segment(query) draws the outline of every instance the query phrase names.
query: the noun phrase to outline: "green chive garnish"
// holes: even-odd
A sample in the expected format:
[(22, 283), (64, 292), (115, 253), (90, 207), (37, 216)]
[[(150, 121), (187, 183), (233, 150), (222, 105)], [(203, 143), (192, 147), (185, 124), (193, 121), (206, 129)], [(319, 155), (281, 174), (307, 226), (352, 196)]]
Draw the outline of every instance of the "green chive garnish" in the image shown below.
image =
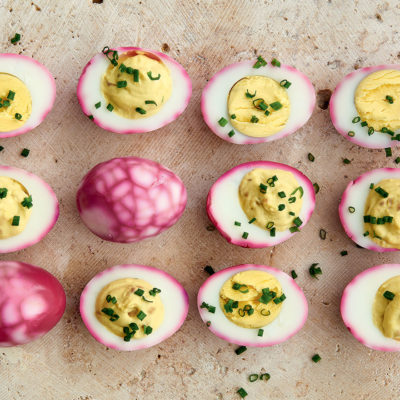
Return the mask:
[(256, 221), (256, 218), (253, 218), (247, 222), (250, 224), (251, 224)]
[(122, 73), (126, 72), (127, 68), (122, 62), (119, 67), (119, 69)]
[(126, 73), (129, 73), (127, 74), (133, 75), (133, 68), (131, 67), (127, 67), (126, 69)]
[(292, 216), (295, 216), (295, 213), (291, 211), (290, 210), (288, 214)]
[(355, 136), (355, 132), (353, 131), (349, 131), (348, 134), (349, 137), (354, 137)]
[(243, 232), (242, 237), (243, 239), (247, 239), (249, 234), (247, 233), (249, 232)]
[(133, 293), (136, 295), (141, 297), (144, 293), (144, 290), (143, 290), (139, 288)]
[(238, 356), (239, 355), (246, 351), (247, 349), (247, 347), (245, 346), (241, 346), (239, 347), (235, 350), (235, 352)]
[(218, 124), (222, 127), (225, 127), (227, 125), (228, 121), (223, 117), (221, 117), (219, 121), (218, 120)]
[(352, 123), (357, 123), (361, 121), (361, 119), (358, 115), (356, 118), (355, 116), (352, 120)]
[(259, 121), (259, 119), (254, 115), (252, 115), (250, 122), (253, 123), (258, 123)]
[(93, 115), (88, 115), (88, 117), (92, 122), (94, 119)]
[(240, 396), (241, 398), (245, 398), (248, 394), (243, 388), (239, 388), (237, 392)]
[(157, 294), (161, 292), (161, 290), (157, 288), (154, 288), (150, 290), (149, 293), (150, 295), (154, 297)]
[(292, 270), (291, 273), (292, 278), (295, 279), (298, 277), (297, 272), (296, 274), (295, 270)]
[(29, 196), (24, 198), (22, 202), (21, 203), (22, 206), (27, 208), (30, 209), (33, 205), (32, 201), (32, 197), (31, 195)]
[(374, 190), (384, 198), (387, 198), (389, 194), (389, 193), (385, 191), (385, 190), (380, 187), (378, 187)]
[(15, 113), (15, 117), (17, 120), (21, 120), (22, 119), (22, 115), (19, 113)]
[(278, 304), (284, 301), (286, 298), (285, 294), (283, 294), (278, 298), (273, 299), (273, 302), (276, 304)]
[(145, 104), (153, 104), (157, 106), (157, 103), (153, 100), (145, 100)]
[(304, 194), (304, 190), (303, 190), (302, 186), (297, 187), (290, 195), (292, 196), (295, 195), (297, 191), (300, 191), (300, 198), (302, 198)]
[(114, 310), (111, 308), (103, 308), (101, 311), (105, 314), (109, 316), (115, 315), (114, 314)]
[(267, 380), (267, 382), (270, 378), (270, 374), (268, 373), (264, 373), (260, 375), (260, 380)]
[(319, 354), (315, 354), (312, 358), (312, 361), (315, 363), (319, 362), (321, 359), (320, 355)]
[(213, 266), (207, 265), (204, 267), (204, 271), (208, 273), (210, 276), (214, 274), (215, 272), (213, 268), (211, 267)]
[(258, 56), (257, 59), (256, 63), (253, 66), (253, 68), (258, 69), (263, 66), (267, 65), (267, 62), (262, 58), (264, 57)]
[(235, 221), (234, 224), (236, 226), (241, 226), (241, 222), (237, 221)]
[(235, 131), (233, 130), (232, 130), (228, 132), (228, 136), (231, 137), (233, 137), (235, 135)]
[(204, 308), (206, 309), (211, 313), (215, 313), (216, 307), (214, 306), (212, 306), (204, 302), (203, 301), (200, 307), (200, 308)]
[(319, 234), (320, 238), (323, 240), (327, 239), (326, 238), (327, 233), (324, 229), (320, 229)]
[(374, 185), (372, 182), (369, 187), (371, 189), (375, 188), (374, 187)]
[(279, 192), (278, 191), (278, 196), (281, 198), (285, 198), (286, 196), (285, 192), (283, 191)]
[(267, 223), (266, 228), (269, 229), (273, 228), (274, 224), (275, 223), (271, 221)]
[(262, 183), (259, 185), (260, 191), (260, 192), (265, 194), (267, 190), (267, 186)]
[(393, 100), (394, 101), (392, 96), (387, 95), (385, 98), (385, 100), (389, 102), (391, 104), (393, 104)]
[(9, 100), (3, 100), (3, 104), (2, 102), (3, 107), (7, 107), (11, 105), (9, 104), (11, 104)]
[(299, 217), (296, 217), (293, 221), (294, 224), (298, 227), (300, 227), (301, 226), (303, 222), (302, 221)]
[(133, 81), (135, 82), (139, 82), (139, 70), (137, 69), (133, 69)]
[(308, 160), (312, 162), (314, 162), (315, 158), (313, 154), (309, 153), (308, 154)]
[(393, 161), (397, 164), (399, 164), (400, 162), (400, 157), (398, 157)]
[(95, 108), (97, 109), (101, 107), (101, 102), (99, 102), (95, 104)]
[(21, 156), (25, 157), (29, 157), (28, 156), (30, 152), (30, 150), (26, 148), (24, 148), (21, 152)]
[(319, 183), (314, 183), (313, 185), (315, 193), (316, 194), (319, 192), (320, 188), (321, 187), (317, 184)]
[(280, 81), (280, 86), (281, 86), (287, 89), (291, 86), (291, 82), (287, 81), (289, 80), (283, 79), (285, 80)]
[(233, 114), (229, 117), (232, 119), (236, 119), (236, 115), (234, 114)]
[(395, 294), (390, 291), (385, 291), (383, 295), (386, 299), (390, 300), (390, 301), (394, 299), (395, 295)]
[[(259, 376), (258, 374), (250, 374), (248, 378), (250, 382), (256, 382), (254, 381), (258, 380)], [(259, 332), (260, 330), (262, 331), (264, 330), (260, 329)]]
[(348, 206), (348, 210), (350, 213), (354, 213), (356, 211), (354, 207), (350, 206), (349, 208)]
[(310, 275), (314, 278), (318, 279), (316, 275), (321, 275), (322, 273), (322, 271), (320, 267), (316, 267), (320, 264), (316, 263), (314, 263), (310, 266), (309, 271)]
[(385, 148), (386, 157), (391, 157), (392, 155), (392, 150), (389, 146), (389, 148)]
[(278, 206), (278, 210), (281, 211), (285, 209), (285, 204), (279, 204)]
[(375, 131), (373, 127), (369, 127), (368, 130), (368, 135), (371, 136), (374, 132)]
[(142, 311), (139, 311), (138, 315), (137, 313), (137, 318), (142, 321), (147, 315)]
[(206, 324), (207, 327), (210, 327), (211, 325), (211, 321), (207, 321)]
[(272, 65), (276, 67), (280, 67), (281, 65), (281, 63), (275, 58), (273, 58), (271, 62)]
[(159, 80), (161, 76), (159, 73), (157, 77), (153, 77), (152, 74), (152, 73), (150, 70), (148, 73), (147, 71), (147, 74), (150, 80)]
[(118, 81), (117, 84), (117, 88), (123, 88), (127, 87), (127, 81), (125, 80), (121, 81)]
[(136, 107), (135, 111), (136, 109), (136, 113), (137, 112), (143, 115), (147, 113), (148, 112), (140, 107)]
[(345, 164), (350, 164), (351, 162), (349, 159), (345, 158), (343, 160), (344, 165)]
[(0, 146), (0, 152), (4, 150), (4, 147), (2, 146)]
[(369, 231), (365, 231), (363, 234), (364, 238), (365, 237), (369, 235)]
[(14, 216), (12, 220), (12, 221), (11, 225), (14, 226), (19, 226), (20, 218), (20, 216)]
[(15, 36), (10, 40), (12, 44), (16, 44), (21, 38), (21, 35), (19, 33), (15, 33)]
[(349, 254), (348, 253), (346, 250), (344, 250), (340, 252), (341, 256), (345, 256)]
[(7, 99), (12, 100), (14, 100), (15, 94), (15, 92), (10, 90), (9, 91), (7, 97)]
[(282, 108), (283, 107), (281, 103), (278, 101), (272, 103), (271, 102), (270, 107), (276, 111)]
[(299, 230), (297, 226), (293, 226), (289, 228), (289, 231), (292, 233), (299, 232)]
[(146, 326), (144, 329), (144, 333), (147, 335), (151, 334), (153, 329), (151, 326)]
[(270, 231), (270, 235), (271, 237), (275, 237), (276, 233), (276, 228), (272, 228)]
[(6, 197), (8, 192), (8, 189), (6, 188), (0, 188), (0, 199), (2, 199)]
[(362, 122), (361, 123), (362, 128), (363, 127), (368, 125), (369, 124), (365, 121), (364, 121)]
[(256, 90), (254, 93), (255, 94), (251, 94), (248, 90), (247, 88), (246, 91), (245, 96), (248, 98), (254, 98), (256, 94)]
[(109, 103), (106, 108), (107, 108), (108, 111), (112, 112), (114, 108), (114, 106), (113, 105)]

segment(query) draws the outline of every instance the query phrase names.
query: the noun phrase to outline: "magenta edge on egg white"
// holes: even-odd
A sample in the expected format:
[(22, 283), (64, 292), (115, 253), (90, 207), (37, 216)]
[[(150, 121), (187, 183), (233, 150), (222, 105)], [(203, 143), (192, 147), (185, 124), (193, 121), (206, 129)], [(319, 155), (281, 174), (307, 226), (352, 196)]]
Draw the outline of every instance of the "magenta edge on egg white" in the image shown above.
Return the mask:
[[(290, 282), (293, 287), (300, 296), (302, 300), (302, 307), (298, 307), (304, 311), (301, 320), (301, 322), (298, 327), (287, 335), (272, 342), (259, 343), (236, 340), (228, 335), (223, 334), (215, 330), (212, 323), (208, 328), (211, 332), (221, 339), (230, 343), (234, 343), (238, 345), (250, 347), (268, 347), (280, 344), (288, 340), (300, 331), (306, 322), (308, 315), (308, 303), (303, 291), (297, 284), (294, 279), (284, 272), (273, 267), (257, 264), (243, 264), (234, 266), (223, 269), (213, 274), (204, 281), (199, 290), (197, 298), (197, 305), (200, 316), (205, 323), (209, 318), (207, 317), (203, 318), (204, 310), (200, 307), (203, 301), (203, 293), (209, 281), (220, 275), (226, 275), (226, 279), (240, 271), (250, 269), (261, 269), (275, 276), (279, 281), (279, 277), (282, 277)], [(266, 325), (264, 329), (268, 329), (268, 325)], [(218, 305), (215, 307), (219, 307), (219, 303)]]
[(216, 180), (210, 189), (209, 194), (208, 192), (206, 207), (208, 216), (210, 220), (220, 233), (229, 243), (243, 247), (254, 248), (260, 248), (269, 247), (284, 242), (298, 232), (291, 233), (287, 229), (287, 234), (278, 241), (271, 245), (269, 242), (256, 243), (252, 243), (250, 239), (243, 239), (235, 240), (219, 226), (217, 218), (215, 218), (211, 210), (213, 193), (219, 181), (227, 178), (238, 169), (247, 168), (250, 170), (257, 167), (263, 167), (279, 169), (293, 173), (296, 178), (300, 177), (301, 183), (307, 186), (307, 189), (311, 195), (312, 199), (312, 202), (309, 206), (309, 210), (304, 218), (303, 223), (299, 228), (300, 232), (310, 219), (315, 207), (315, 194), (313, 185), (309, 179), (300, 171), (288, 165), (280, 163), (267, 161), (254, 161), (241, 164), (227, 171)]
[[(124, 351), (131, 351), (140, 350), (151, 347), (158, 344), (167, 339), (179, 330), (183, 324), (187, 316), (189, 307), (189, 300), (187, 292), (177, 280), (164, 271), (154, 267), (137, 264), (122, 264), (114, 266), (102, 271), (94, 276), (86, 285), (80, 296), (80, 305), (79, 310), (83, 321), (90, 334), (100, 343), (115, 350)], [(137, 268), (155, 272), (163, 276), (163, 278), (168, 280), (178, 289), (183, 300), (185, 307), (181, 317), (176, 323), (173, 328), (157, 341), (153, 343), (145, 345), (140, 343), (140, 340), (134, 340), (128, 343), (123, 342), (121, 337), (121, 348), (105, 340), (99, 335), (95, 331), (90, 324), (89, 320), (86, 318), (85, 309), (85, 302), (87, 297), (87, 293), (95, 282), (104, 275), (119, 269), (132, 269), (133, 273)], [(122, 348), (123, 345), (126, 348)]]
[(25, 123), (21, 128), (6, 132), (0, 132), (0, 138), (14, 137), (28, 132), (32, 130), (38, 126), (45, 118), (52, 108), (55, 101), (56, 95), (56, 88), (55, 81), (52, 75), (48, 69), (43, 65), (36, 60), (28, 56), (10, 53), (0, 53), (0, 58), (21, 58), (26, 61), (30, 62), (43, 71), (48, 78), (48, 82), (51, 87), (52, 96), (48, 100), (48, 105), (43, 111), (39, 119), (39, 122), (32, 126), (27, 127)]
[[(185, 110), (190, 100), (192, 92), (192, 82), (187, 72), (182, 65), (168, 55), (157, 51), (136, 47), (117, 47), (115, 48), (110, 48), (111, 51), (123, 52), (134, 51), (141, 51), (156, 55), (161, 59), (174, 65), (180, 72), (184, 80), (184, 84), (186, 85), (186, 97), (181, 108), (180, 108), (167, 119), (150, 129), (118, 129), (101, 121), (93, 114), (93, 122), (100, 127), (105, 130), (120, 134), (133, 134), (154, 131), (170, 123), (179, 117)], [(77, 87), (77, 95), (80, 106), (85, 115), (89, 116), (91, 113), (87, 106), (82, 93), (82, 89), (87, 71), (95, 60), (99, 57), (105, 57), (103, 53), (98, 53), (87, 63), (82, 72)]]
[[(240, 144), (255, 144), (273, 141), (293, 134), (305, 124), (311, 116), (315, 106), (316, 100), (314, 87), (308, 77), (294, 67), (281, 63), (280, 70), (287, 70), (300, 75), (306, 84), (309, 91), (310, 97), (312, 99), (309, 110), (304, 122), (296, 126), (290, 130), (282, 133), (283, 127), (282, 131), (267, 137), (261, 138), (256, 138), (248, 137), (248, 139)], [(227, 135), (223, 135), (218, 132), (217, 125), (217, 121), (211, 121), (207, 114), (206, 105), (206, 98), (208, 90), (222, 74), (230, 70), (247, 64), (251, 69), (255, 61), (248, 60), (231, 64), (218, 71), (208, 82), (202, 91), (201, 102), (201, 110), (204, 120), (212, 132), (224, 140), (236, 144), (235, 140)]]

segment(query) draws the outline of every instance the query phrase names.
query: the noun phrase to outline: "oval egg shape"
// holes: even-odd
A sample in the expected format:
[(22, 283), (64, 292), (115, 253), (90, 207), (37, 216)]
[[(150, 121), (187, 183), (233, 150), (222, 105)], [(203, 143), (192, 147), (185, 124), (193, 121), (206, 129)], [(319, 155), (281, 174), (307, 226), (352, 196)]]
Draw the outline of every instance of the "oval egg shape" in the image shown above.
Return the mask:
[[(210, 129), (219, 137), (229, 142), (237, 144), (252, 144), (268, 142), (282, 138), (291, 134), (298, 130), (307, 122), (311, 115), (315, 106), (315, 91), (311, 82), (303, 73), (290, 66), (282, 64), (277, 68), (270, 63), (260, 68), (254, 68), (255, 61), (244, 61), (229, 65), (218, 72), (211, 78), (203, 90), (201, 101), (201, 108), (204, 120)], [(274, 80), (279, 83), (285, 80), (290, 81), (291, 85), (287, 90), (291, 108), (289, 118), (284, 126), (279, 132), (266, 137), (254, 137), (248, 136), (238, 131), (231, 123), (231, 119), (228, 113), (227, 99), (231, 89), (237, 82), (247, 76), (265, 76)], [(218, 123), (222, 117), (226, 120), (226, 124), (222, 126)]]
[(0, 177), (9, 177), (19, 182), (27, 191), (32, 198), (32, 212), (25, 228), (22, 232), (15, 236), (0, 239), (0, 253), (8, 253), (20, 250), (32, 246), (44, 238), (54, 226), (57, 221), (59, 214), (59, 203), (53, 190), (47, 183), (37, 176), (22, 169), (8, 166), (0, 166)]
[[(292, 237), (297, 231), (302, 229), (310, 219), (315, 206), (315, 195), (313, 186), (310, 180), (298, 170), (285, 164), (266, 161), (255, 161), (238, 165), (225, 173), (215, 182), (208, 193), (207, 202), (207, 213), (209, 218), (221, 234), (228, 242), (242, 247), (259, 248), (274, 246)], [(284, 231), (277, 231), (275, 236), (271, 236), (269, 232), (250, 222), (241, 206), (238, 195), (239, 186), (244, 176), (256, 168), (262, 168), (286, 171), (290, 172), (296, 179), (303, 190), (303, 204), (299, 215), (298, 216), (303, 223), (293, 233), (288, 229)], [(246, 232), (248, 237), (244, 237)]]
[[(329, 106), (331, 119), (334, 126), (337, 131), (348, 140), (360, 146), (370, 148), (376, 149), (393, 147), (399, 145), (400, 136), (396, 136), (400, 133), (400, 129), (392, 133), (386, 133), (379, 131), (370, 131), (368, 125), (362, 126), (363, 121), (360, 119), (355, 103), (355, 93), (358, 86), (362, 80), (371, 74), (381, 70), (400, 70), (400, 65), (395, 64), (393, 65), (381, 65), (362, 68), (356, 70), (346, 75), (336, 87), (331, 97)], [(386, 101), (383, 97), (381, 101)]]
[[(91, 279), (82, 292), (80, 300), (80, 312), (84, 323), (92, 336), (99, 342), (115, 350), (128, 351), (144, 349), (155, 345), (165, 340), (178, 331), (185, 320), (188, 312), (189, 303), (187, 294), (182, 285), (171, 276), (165, 272), (153, 267), (133, 264), (127, 264), (111, 267), (101, 272)], [(128, 342), (108, 330), (96, 317), (95, 313), (97, 297), (104, 286), (113, 281), (126, 278), (136, 278), (144, 280), (160, 290), (159, 295), (164, 305), (164, 318), (162, 324), (148, 336), (140, 339), (134, 339)]]
[[(382, 168), (369, 171), (363, 174), (353, 181), (350, 182), (343, 193), (339, 206), (339, 215), (341, 223), (346, 233), (355, 243), (364, 248), (379, 252), (398, 251), (399, 249), (395, 248), (383, 247), (371, 239), (372, 234), (371, 232), (365, 237), (366, 231), (364, 224), (365, 205), (369, 192), (374, 189), (370, 188), (371, 184), (377, 184), (384, 179), (400, 179), (400, 169), (394, 168)], [(397, 224), (395, 217), (394, 224)]]
[[(32, 103), (32, 107), (30, 116), (22, 126), (15, 129), (4, 132), (0, 132), (0, 137), (4, 138), (17, 136), (27, 132), (38, 126), (44, 119), (53, 106), (56, 95), (56, 87), (54, 79), (49, 70), (37, 61), (29, 57), (21, 55), (9, 53), (2, 53), (0, 56), (0, 74), (4, 73), (14, 76), (24, 83), (30, 93)], [(18, 96), (17, 92), (14, 96)]]
[(66, 301), (65, 293), (61, 284), (53, 275), (41, 268), (23, 262), (5, 261), (0, 261), (0, 347), (9, 347), (24, 344), (40, 338), (54, 327), (60, 319), (65, 311)]
[[(251, 347), (263, 347), (272, 346), (284, 342), (293, 336), (302, 328), (306, 321), (308, 314), (308, 304), (303, 292), (293, 279), (285, 273), (275, 268), (263, 265), (248, 264), (244, 264), (227, 268), (219, 271), (209, 277), (202, 285), (198, 293), (197, 301), (198, 309), (201, 318), (207, 325), (209, 330), (217, 336), (225, 341), (239, 345)], [(276, 319), (264, 327), (263, 337), (258, 336), (258, 329), (250, 329), (239, 326), (229, 320), (224, 314), (219, 303), (219, 294), (222, 286), (228, 279), (237, 273), (248, 270), (255, 270), (267, 272), (275, 277), (281, 285), (286, 298), (283, 302), (281, 311)], [(204, 303), (215, 306), (215, 312), (211, 313), (205, 308), (200, 307)]]
[[(102, 92), (100, 83), (103, 75), (110, 64), (109, 60), (104, 53), (100, 53), (93, 57), (85, 67), (80, 77), (77, 89), (77, 94), (80, 105), (84, 113), (92, 119), (95, 124), (104, 129), (113, 132), (121, 134), (130, 134), (147, 132), (156, 130), (168, 124), (178, 118), (186, 108), (189, 102), (192, 91), (192, 86), (190, 78), (187, 72), (178, 62), (165, 54), (156, 51), (144, 49), (137, 47), (118, 47), (110, 50), (123, 54), (133, 55), (142, 54), (147, 55), (148, 57), (162, 62), (168, 69), (171, 75), (172, 83), (172, 92), (170, 97), (156, 114), (143, 119), (129, 119), (110, 111), (106, 108), (107, 104)], [(95, 107), (100, 102), (102, 106)]]
[(123, 243), (130, 243), (157, 235), (176, 223), (182, 214), (186, 206), (187, 194), (185, 187), (179, 177), (162, 165), (150, 160), (136, 157), (125, 157), (112, 159), (99, 164), (92, 168), (82, 180), (77, 193), (77, 205), (82, 221), (93, 233), (105, 240)]
[(355, 338), (364, 345), (375, 350), (384, 351), (400, 351), (400, 341), (385, 336), (373, 322), (372, 312), (375, 296), (378, 289), (384, 282), (393, 277), (400, 275), (400, 264), (383, 264), (366, 269), (355, 277), (345, 288), (342, 296), (340, 308), (343, 321), (346, 327)]

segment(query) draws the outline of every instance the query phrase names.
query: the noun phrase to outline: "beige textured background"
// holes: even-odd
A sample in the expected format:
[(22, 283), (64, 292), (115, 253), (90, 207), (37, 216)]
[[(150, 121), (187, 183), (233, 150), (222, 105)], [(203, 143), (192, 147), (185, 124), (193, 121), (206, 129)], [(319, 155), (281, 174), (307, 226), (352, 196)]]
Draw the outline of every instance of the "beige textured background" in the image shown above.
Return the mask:
[[(343, 76), (358, 66), (399, 62), (399, 8), (396, 1), (253, 1), (249, 0), (221, 1), (159, 1), (105, 0), (103, 4), (93, 4), (91, 0), (0, 0), (1, 51), (27, 54), (46, 65), (57, 79), (57, 98), (53, 110), (39, 127), (26, 135), (0, 141), (5, 149), (0, 155), (0, 162), (24, 168), (41, 176), (51, 184), (60, 200), (61, 216), (55, 228), (42, 242), (29, 249), (1, 257), (29, 262), (46, 268), (61, 280), (68, 297), (66, 313), (56, 328), (39, 341), (17, 348), (0, 349), (0, 399), (83, 400), (118, 399), (238, 399), (237, 388), (243, 386), (249, 393), (248, 399), (397, 399), (400, 388), (398, 355), (371, 351), (357, 342), (346, 330), (340, 318), (339, 303), (342, 290), (349, 280), (360, 271), (378, 263), (399, 261), (399, 254), (382, 255), (356, 248), (343, 232), (337, 214), (338, 199), (349, 180), (374, 167), (392, 166), (398, 151), (389, 160), (382, 151), (358, 148), (336, 133), (330, 122), (328, 111), (317, 106), (308, 124), (289, 138), (268, 144), (237, 146), (223, 141), (210, 132), (202, 120), (199, 106), (201, 91), (209, 78), (223, 66), (261, 54), (268, 60), (274, 57), (301, 70), (311, 78), (317, 90), (332, 89)], [(136, 45), (167, 52), (187, 69), (193, 81), (193, 96), (187, 110), (177, 121), (153, 133), (123, 136), (104, 131), (90, 122), (80, 110), (75, 93), (78, 77), (86, 62), (105, 46)], [(288, 271), (295, 268), (310, 305), (309, 318), (303, 330), (288, 342), (272, 348), (250, 349), (238, 357), (234, 352), (235, 347), (213, 336), (201, 322), (195, 306), (196, 292), (206, 276), (202, 267), (209, 263), (216, 269), (247, 262), (268, 264)], [(215, 231), (210, 230), (204, 207), (208, 189), (220, 174), (239, 163), (258, 159), (284, 162), (300, 169), (321, 186), (314, 215), (301, 234), (273, 249), (251, 250), (230, 245)], [(130, 245), (106, 243), (90, 233), (80, 221), (75, 206), (75, 192), (81, 178), (95, 163), (126, 154), (147, 157), (162, 163), (177, 173), (185, 182), (189, 195), (187, 208), (181, 220), (173, 227), (156, 238)], [(148, 264), (164, 269), (182, 282), (190, 295), (190, 312), (180, 332), (158, 346), (136, 353), (121, 353), (107, 349), (92, 338), (81, 321), (78, 310), (79, 294), (88, 280), (106, 267), (127, 262)], [(248, 383), (247, 375), (262, 371), (272, 374), (269, 382)], [(324, 274), (318, 281), (310, 278), (307, 271), (312, 262), (319, 262)], [(14, 47), (9, 41), (16, 31), (22, 33), (22, 41)], [(309, 358), (317, 351), (322, 357), (321, 363), (313, 364)], [(32, 150), (27, 160), (18, 155), (24, 146)], [(321, 226), (328, 231), (327, 239), (323, 242), (318, 235)], [(308, 151), (317, 157), (313, 164), (307, 160)], [(342, 157), (352, 159), (351, 165), (343, 165)], [(344, 248), (350, 253), (345, 258), (339, 254)]]

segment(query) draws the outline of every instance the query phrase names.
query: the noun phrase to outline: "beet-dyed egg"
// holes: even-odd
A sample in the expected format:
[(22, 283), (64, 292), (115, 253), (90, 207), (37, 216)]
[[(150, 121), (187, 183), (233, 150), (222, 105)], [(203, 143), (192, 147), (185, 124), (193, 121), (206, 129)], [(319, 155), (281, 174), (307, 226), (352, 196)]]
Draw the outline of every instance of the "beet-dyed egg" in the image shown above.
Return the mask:
[[(290, 66), (279, 63), (279, 67), (269, 63), (263, 66), (258, 60), (238, 62), (225, 67), (212, 77), (203, 90), (201, 102), (201, 108), (204, 120), (209, 127), (216, 135), (225, 140), (237, 144), (252, 144), (272, 141), (290, 135), (302, 127), (309, 120), (315, 105), (315, 92), (312, 84), (308, 78), (302, 73)], [(268, 79), (268, 87), (263, 88), (266, 96), (270, 93), (271, 99), (263, 98), (257, 90), (257, 85), (263, 85), (264, 83), (255, 82), (252, 90), (246, 81), (255, 77), (259, 79)], [(274, 124), (273, 130), (266, 131), (262, 129), (254, 134), (248, 130), (263, 125)], [(231, 114), (230, 110), (235, 109), (235, 102), (238, 111)], [(285, 116), (280, 118), (278, 113), (282, 113), (286, 109)], [(232, 97), (233, 93), (240, 98), (236, 101)], [(243, 88), (235, 87), (236, 83), (243, 86)], [(281, 95), (284, 101), (280, 100)]]
[[(346, 287), (343, 293), (341, 301), (341, 313), (344, 324), (356, 339), (366, 346), (375, 350), (386, 351), (400, 351), (400, 341), (384, 335), (384, 334), (374, 322), (374, 317), (373, 312), (377, 296), (384, 298), (378, 291), (381, 285), (394, 278), (398, 280), (400, 275), (400, 264), (383, 264), (365, 270), (356, 276)], [(388, 300), (382, 299), (388, 304), (395, 299)], [(398, 319), (398, 310), (397, 312), (397, 321)], [(397, 292), (394, 297), (398, 296)]]
[(53, 275), (41, 268), (26, 263), (10, 261), (0, 261), (0, 347), (6, 347), (19, 345), (30, 342), (44, 335), (54, 327), (63, 315), (66, 304), (66, 297), (62, 285)]
[(20, 250), (26, 248), (35, 244), (45, 237), (55, 224), (59, 215), (59, 205), (55, 194), (49, 185), (39, 177), (22, 169), (8, 166), (0, 166), (0, 253), (8, 253)]
[(348, 140), (360, 146), (374, 149), (385, 148), (398, 145), (400, 138), (400, 125), (397, 119), (400, 108), (400, 101), (397, 97), (399, 90), (400, 65), (379, 65), (358, 69), (345, 76), (335, 89), (330, 100), (330, 116), (335, 129)]
[[(305, 324), (308, 314), (308, 304), (303, 292), (291, 277), (278, 269), (263, 265), (244, 264), (224, 269), (212, 275), (204, 282), (199, 291), (197, 299), (198, 310), (202, 319), (206, 324), (211, 332), (222, 339), (235, 344), (246, 346), (261, 347), (272, 346), (284, 342), (297, 333)], [(231, 314), (238, 312), (243, 321), (250, 316), (254, 320), (260, 312), (265, 318), (270, 315), (269, 309), (281, 303), (280, 311), (272, 321), (265, 326), (258, 324), (256, 328), (251, 328), (240, 326), (229, 319), (222, 309), (220, 301), (221, 288), (234, 277), (249, 271), (258, 275), (262, 272), (267, 273), (279, 282), (283, 296), (277, 300), (272, 296), (264, 302), (259, 301), (264, 298), (264, 290), (268, 291), (272, 287), (266, 288), (260, 286), (260, 282), (253, 286), (248, 281), (246, 285), (232, 285), (233, 292), (237, 292), (237, 303), (230, 301), (231, 309), (224, 308)], [(249, 295), (251, 299), (244, 300)]]
[[(349, 183), (342, 196), (339, 208), (339, 212), (340, 220), (345, 231), (350, 238), (361, 247), (375, 251), (382, 252), (399, 250), (400, 244), (394, 246), (390, 245), (393, 238), (400, 237), (400, 212), (398, 209), (400, 206), (400, 195), (396, 186), (400, 187), (400, 170), (396, 168), (382, 168), (369, 171)], [(370, 202), (376, 211), (372, 212), (368, 205), (367, 201), (372, 196), (376, 197)], [(395, 184), (392, 190), (382, 190), (382, 186), (389, 184)], [(380, 209), (376, 208), (381, 205)]]
[[(285, 164), (266, 161), (255, 161), (238, 165), (225, 173), (215, 182), (208, 193), (207, 202), (207, 212), (211, 221), (228, 242), (244, 247), (258, 248), (274, 246), (288, 239), (305, 226), (312, 214), (315, 204), (315, 196), (313, 186), (309, 179), (298, 170)], [(252, 209), (246, 213), (239, 196), (242, 191), (242, 185), (247, 180), (252, 181), (255, 185), (248, 190), (255, 190), (254, 201), (248, 206)], [(257, 180), (252, 177), (246, 178), (251, 174), (261, 170), (268, 171), (264, 179)], [(265, 223), (260, 226), (260, 220), (256, 217), (258, 209), (261, 213), (266, 210)], [(284, 174), (283, 179), (275, 181), (271, 178)], [(290, 179), (291, 186), (287, 186), (285, 179)], [(284, 218), (280, 229), (277, 222)], [(244, 194), (246, 198), (246, 188)], [(290, 189), (285, 191), (284, 188)]]
[[(170, 57), (160, 52), (134, 47), (119, 47), (114, 49), (105, 48), (102, 53), (98, 54), (91, 59), (82, 72), (77, 89), (77, 96), (83, 112), (93, 120), (95, 124), (106, 130), (122, 134), (129, 134), (147, 132), (161, 128), (179, 117), (188, 105), (192, 91), (191, 81), (185, 69), (177, 62)], [(102, 82), (107, 78), (106, 73), (110, 72), (109, 68), (114, 69), (113, 76), (114, 82), (108, 81), (104, 86)], [(109, 97), (106, 91), (111, 87), (115, 87), (114, 96)], [(127, 59), (131, 59), (133, 67), (127, 67), (128, 63)], [(139, 61), (132, 61), (138, 56), (143, 59)], [(154, 72), (157, 68), (161, 68), (159, 73)], [(110, 61), (114, 63), (110, 66)]]
[(134, 157), (127, 157), (123, 158), (117, 158), (98, 164), (83, 178), (77, 193), (77, 204), (80, 215), (85, 225), (94, 233), (103, 239), (116, 242), (127, 243), (133, 242), (157, 235), (177, 222), (185, 209), (187, 197), (186, 189), (178, 176), (168, 169), (153, 161)]
[[(105, 270), (96, 275), (86, 286), (82, 293), (80, 300), (80, 312), (84, 323), (92, 336), (99, 342), (110, 348), (123, 351), (128, 351), (144, 349), (155, 345), (165, 340), (177, 332), (185, 320), (188, 312), (188, 295), (180, 283), (167, 273), (153, 267), (131, 264), (115, 266)], [(147, 307), (144, 314), (142, 307)], [(106, 307), (102, 306), (102, 302), (106, 303)], [(160, 307), (162, 312), (157, 314)]]
[(53, 106), (56, 95), (56, 88), (54, 79), (50, 72), (41, 64), (35, 60), (29, 57), (21, 55), (4, 53), (0, 55), (0, 97), (2, 100), (2, 106), (0, 109), (0, 138), (11, 137), (23, 134), (37, 127), (44, 119)]

